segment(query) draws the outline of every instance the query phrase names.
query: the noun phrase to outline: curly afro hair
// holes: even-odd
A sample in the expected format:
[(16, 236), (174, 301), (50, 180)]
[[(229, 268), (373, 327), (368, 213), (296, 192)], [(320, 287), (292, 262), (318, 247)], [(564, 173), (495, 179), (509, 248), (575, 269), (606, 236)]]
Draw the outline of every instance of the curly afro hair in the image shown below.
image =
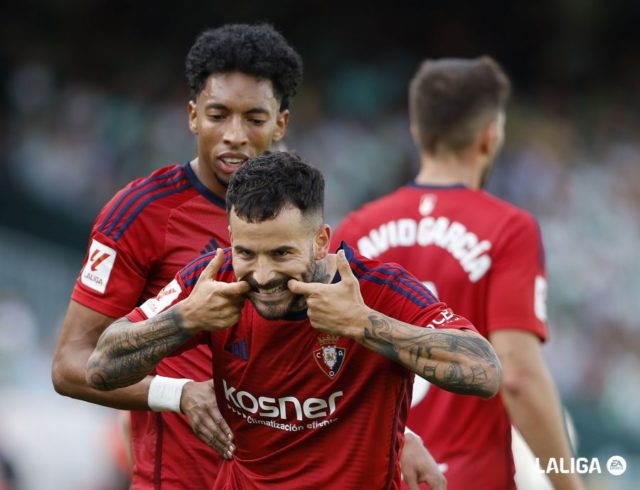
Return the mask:
[(302, 78), (302, 60), (298, 53), (292, 48), (281, 34), (268, 24), (231, 24), (213, 29), (209, 29), (200, 34), (186, 56), (186, 74), (193, 101), (204, 87), (210, 74), (235, 71), (272, 81), (275, 94), (280, 102), (280, 110), (288, 109), (291, 98), (295, 95)]

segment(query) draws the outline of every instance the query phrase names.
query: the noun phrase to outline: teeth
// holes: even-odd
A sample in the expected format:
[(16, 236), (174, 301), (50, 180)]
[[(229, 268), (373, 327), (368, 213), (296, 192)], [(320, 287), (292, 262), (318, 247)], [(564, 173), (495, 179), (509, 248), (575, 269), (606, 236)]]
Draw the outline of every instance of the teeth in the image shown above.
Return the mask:
[(265, 289), (263, 288), (259, 288), (258, 290), (260, 293), (269, 294), (279, 291), (284, 289), (283, 285), (279, 285), (272, 288)]
[(222, 159), (225, 163), (230, 164), (239, 164), (243, 162), (244, 160), (240, 158), (224, 158)]

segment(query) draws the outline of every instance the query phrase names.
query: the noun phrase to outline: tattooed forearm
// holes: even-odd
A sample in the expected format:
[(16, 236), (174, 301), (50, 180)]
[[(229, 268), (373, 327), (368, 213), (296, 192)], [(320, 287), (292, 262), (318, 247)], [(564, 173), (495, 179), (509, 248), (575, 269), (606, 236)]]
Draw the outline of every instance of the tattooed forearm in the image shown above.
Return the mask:
[(383, 318), (379, 318), (373, 315), (368, 317), (372, 327), (364, 329), (365, 345), (368, 345), (378, 352), (395, 361), (400, 361), (396, 347), (392, 339), (392, 329), (390, 323)]
[(496, 355), (488, 341), (475, 333), (456, 330), (419, 328), (379, 314), (368, 316), (370, 324), (365, 328), (363, 344), (375, 351), (405, 366), (439, 387), (456, 393), (486, 396), (493, 396), (498, 390), (501, 377), (501, 366)]
[(139, 381), (151, 371), (159, 361), (182, 344), (191, 336), (183, 327), (181, 318), (174, 307), (155, 317), (134, 325), (124, 318), (116, 321), (101, 335), (95, 350), (88, 361), (86, 377), (89, 384), (95, 388), (103, 390), (109, 390), (133, 384)]

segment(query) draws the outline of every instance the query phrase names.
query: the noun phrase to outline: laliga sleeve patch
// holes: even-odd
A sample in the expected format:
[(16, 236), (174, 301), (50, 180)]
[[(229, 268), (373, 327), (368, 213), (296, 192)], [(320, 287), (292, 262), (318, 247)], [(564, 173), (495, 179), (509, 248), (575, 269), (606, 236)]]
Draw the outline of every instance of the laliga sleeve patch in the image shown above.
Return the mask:
[(181, 292), (181, 287), (175, 278), (159, 292), (157, 296), (148, 300), (140, 306), (140, 308), (148, 318), (152, 318), (172, 304)]
[(81, 282), (86, 286), (100, 293), (104, 293), (106, 289), (115, 261), (117, 254), (115, 250), (101, 243), (94, 239), (91, 244), (87, 262), (81, 274)]

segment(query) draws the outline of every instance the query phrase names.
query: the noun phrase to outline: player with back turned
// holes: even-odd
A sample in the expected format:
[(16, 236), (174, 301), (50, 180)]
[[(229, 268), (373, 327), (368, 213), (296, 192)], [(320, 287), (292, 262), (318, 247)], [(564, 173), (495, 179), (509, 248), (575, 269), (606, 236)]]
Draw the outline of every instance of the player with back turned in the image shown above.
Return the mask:
[(399, 266), (366, 259), (343, 243), (338, 254), (329, 253), (331, 230), (323, 218), (324, 180), (320, 172), (292, 154), (268, 152), (251, 159), (232, 177), (226, 197), (232, 248), (205, 255), (183, 268), (161, 293), (106, 329), (87, 365), (87, 380), (95, 387), (107, 390), (137, 382), (165, 356), (171, 356), (179, 347), (198, 340), (209, 343), (213, 353), (215, 389), (220, 409), (234, 436), (222, 432), (218, 439), (225, 452), (215, 489), (291, 489), (314, 488), (359, 489), (399, 488), (400, 478), (398, 462), (414, 372), (447, 390), (485, 397), (493, 396), (499, 388), (501, 368), (491, 346), (468, 321), (437, 300), (418, 281)]
[[(404, 265), (457, 312), (468, 318), (493, 345), (503, 365), (504, 378), (500, 396), (487, 400), (460, 396), (430, 385), (427, 392), (416, 389), (407, 426), (423, 438), (425, 445), (444, 469), (450, 490), (514, 489), (514, 465), (511, 450), (511, 423), (517, 427), (534, 453), (545, 464), (549, 457), (569, 459), (572, 453), (564, 429), (560, 402), (553, 382), (543, 360), (540, 344), (546, 339), (546, 281), (543, 250), (539, 229), (532, 215), (482, 191), (486, 176), (504, 139), (505, 109), (511, 83), (496, 62), (487, 56), (476, 59), (443, 59), (424, 61), (410, 84), (411, 133), (420, 150), (420, 170), (412, 183), (349, 214), (336, 231), (334, 244), (343, 239), (356, 245), (362, 255)], [(581, 485), (576, 475), (558, 474), (551, 477), (557, 489), (578, 489)]]
[[(211, 357), (208, 348), (200, 347), (160, 363), (154, 373), (133, 386), (107, 393), (93, 389), (85, 381), (86, 362), (103, 330), (112, 322), (149, 298), (155, 296), (180, 268), (200, 254), (229, 244), (224, 198), (229, 178), (249, 158), (261, 153), (283, 137), (287, 128), (290, 102), (301, 80), (302, 64), (300, 57), (279, 33), (267, 25), (242, 25), (236, 24), (205, 31), (197, 39), (186, 57), (186, 72), (192, 96), (188, 103), (188, 124), (197, 141), (197, 156), (189, 162), (164, 167), (127, 185), (108, 202), (95, 220), (84, 265), (75, 286), (55, 352), (52, 373), (55, 388), (60, 394), (111, 407), (132, 410), (132, 440), (134, 456), (133, 488), (210, 488), (217, 473), (218, 457), (211, 448), (214, 432), (222, 422), (216, 407), (211, 380)], [(189, 422), (195, 431), (206, 443), (194, 437)]]

